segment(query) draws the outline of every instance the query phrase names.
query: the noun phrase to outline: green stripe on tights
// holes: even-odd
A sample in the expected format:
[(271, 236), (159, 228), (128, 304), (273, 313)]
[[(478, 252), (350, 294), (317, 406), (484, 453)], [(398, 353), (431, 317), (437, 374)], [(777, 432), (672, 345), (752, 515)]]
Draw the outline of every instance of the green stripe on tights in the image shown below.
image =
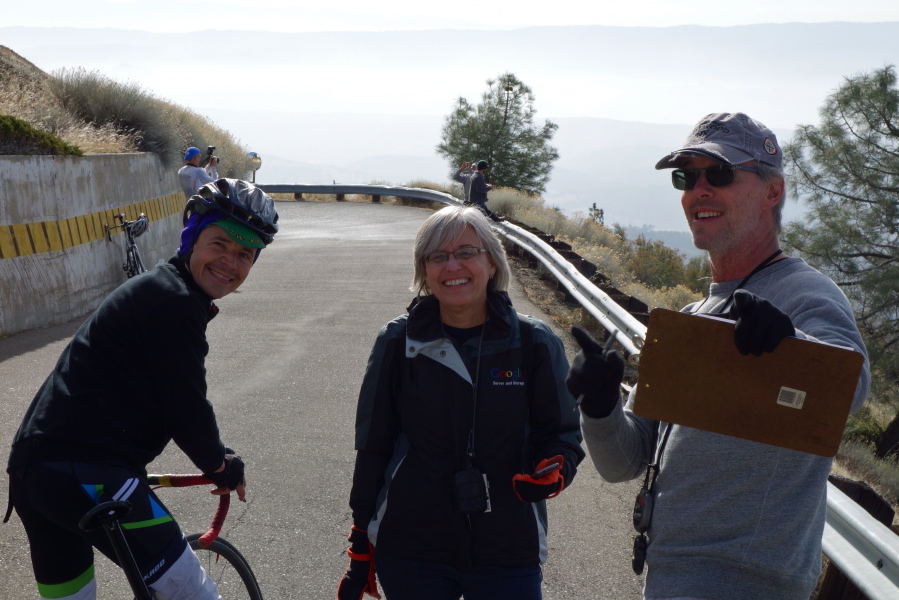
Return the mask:
[(126, 530), (143, 528), (152, 526), (171, 521), (173, 520), (171, 516), (166, 515), (166, 516), (140, 522), (122, 523), (121, 527)]
[(86, 571), (74, 579), (64, 583), (56, 584), (42, 584), (38, 582), (38, 588), (41, 597), (48, 599), (62, 598), (73, 595), (80, 590), (94, 578), (94, 565), (92, 564)]

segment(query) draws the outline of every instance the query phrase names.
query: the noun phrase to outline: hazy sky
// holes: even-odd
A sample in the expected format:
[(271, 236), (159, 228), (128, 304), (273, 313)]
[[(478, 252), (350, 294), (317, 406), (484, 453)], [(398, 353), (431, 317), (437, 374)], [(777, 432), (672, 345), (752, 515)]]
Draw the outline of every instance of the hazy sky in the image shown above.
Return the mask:
[(206, 29), (248, 29), (274, 31), (366, 31), (440, 29), (504, 29), (544, 25), (596, 25), (661, 27), (687, 24), (717, 26), (797, 22), (812, 23), (834, 21), (872, 22), (899, 21), (899, 0), (757, 0), (753, 2), (719, 2), (711, 4), (703, 0), (593, 0), (556, 0), (552, 2), (528, 0), (481, 0), (474, 2), (441, 2), (430, 0), (325, 0), (320, 2), (287, 0), (34, 0), (4, 3), (0, 26), (99, 27), (166, 32), (185, 32)]
[[(749, 3), (684, 0), (554, 0), (487, 0), (452, 4), (422, 0), (303, 0), (31, 0), (6, 3), (0, 15), (0, 42), (49, 73), (64, 68), (95, 70), (116, 80), (136, 82), (155, 95), (200, 112), (265, 158), (261, 181), (296, 181), (293, 171), (275, 175), (275, 159), (324, 166), (319, 180), (407, 182), (420, 177), (442, 182), (450, 167), (434, 153), (443, 119), (460, 96), (477, 103), (488, 79), (511, 71), (535, 91), (537, 121), (588, 118), (662, 125), (647, 140), (637, 140), (632, 125), (596, 130), (588, 122), (568, 125), (555, 136), (561, 156), (548, 189), (550, 201), (566, 209), (582, 210), (597, 199), (597, 178), (605, 177), (601, 194), (610, 222), (653, 225), (662, 230), (685, 226), (675, 204), (665, 204), (669, 213), (632, 201), (615, 203), (634, 210), (614, 214), (608, 197), (620, 199), (634, 187), (649, 186), (643, 196), (670, 199), (671, 189), (665, 174), (651, 170), (656, 155), (678, 146), (698, 118), (710, 112), (743, 110), (776, 130), (783, 142), (799, 123), (817, 123), (819, 106), (846, 76), (899, 62), (894, 26), (848, 25), (852, 23), (899, 23), (899, 0), (761, 0)], [(546, 28), (532, 32), (521, 28), (577, 25), (609, 26), (603, 30)], [(650, 157), (630, 155), (636, 145), (659, 144)], [(733, 27), (768, 24), (835, 23), (815, 26)], [(15, 27), (76, 29), (20, 30)], [(347, 169), (363, 175), (350, 180)]]

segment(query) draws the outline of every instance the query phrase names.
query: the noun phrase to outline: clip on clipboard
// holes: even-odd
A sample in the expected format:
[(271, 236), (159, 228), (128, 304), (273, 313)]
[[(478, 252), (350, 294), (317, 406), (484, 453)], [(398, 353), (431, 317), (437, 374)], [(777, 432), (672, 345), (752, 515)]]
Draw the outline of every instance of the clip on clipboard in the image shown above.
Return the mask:
[(757, 357), (740, 355), (733, 341), (734, 322), (712, 316), (690, 314), (655, 308), (651, 313), (645, 342), (640, 359), (639, 376), (633, 411), (640, 416), (828, 457), (836, 456), (864, 360), (863, 355), (853, 349), (795, 338), (785, 338), (774, 352)]

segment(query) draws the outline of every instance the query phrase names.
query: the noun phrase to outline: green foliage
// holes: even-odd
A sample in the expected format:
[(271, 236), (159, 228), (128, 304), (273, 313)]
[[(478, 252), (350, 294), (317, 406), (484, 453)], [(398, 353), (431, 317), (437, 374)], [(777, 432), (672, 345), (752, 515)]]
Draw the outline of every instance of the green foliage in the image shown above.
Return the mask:
[[(784, 229), (787, 247), (796, 249), (812, 265), (827, 273), (844, 291), (852, 304), (857, 322), (867, 345), (872, 370), (872, 397), (875, 389), (894, 388), (899, 381), (899, 358), (896, 351), (899, 340), (899, 91), (894, 66), (848, 77), (839, 88), (827, 98), (820, 111), (821, 125), (801, 125), (785, 150), (786, 165), (797, 196), (809, 206), (808, 218), (803, 222), (791, 223)], [(853, 438), (874, 443), (876, 453), (882, 456), (893, 450), (899, 441), (899, 403), (893, 400), (893, 420), (878, 436), (873, 435), (881, 426), (863, 410), (851, 420), (846, 433)]]
[(704, 295), (708, 292), (711, 281), (711, 265), (708, 254), (698, 256), (694, 256), (688, 260), (684, 267), (682, 282), (686, 286), (694, 293), (699, 293)]
[[(570, 217), (560, 211), (546, 205), (542, 197), (523, 193), (509, 188), (499, 188), (490, 193), (489, 207), (495, 212), (527, 224), (571, 245), (573, 250), (586, 260), (594, 263), (612, 286), (646, 303), (650, 308), (662, 307), (676, 310), (703, 297), (680, 280), (668, 286), (656, 287), (638, 280), (629, 269), (628, 264), (635, 243), (626, 239), (624, 228), (618, 225), (607, 227), (579, 212)], [(647, 247), (652, 245), (660, 256), (681, 260), (678, 253), (660, 243), (647, 243)], [(687, 269), (681, 264), (680, 269), (686, 278)], [(707, 282), (702, 282), (702, 287), (707, 287)]]
[(0, 155), (71, 155), (82, 156), (83, 152), (77, 147), (68, 144), (54, 135), (37, 129), (21, 119), (6, 115), (0, 115)]
[(844, 440), (873, 445), (878, 442), (883, 433), (883, 429), (868, 407), (864, 405), (861, 409), (849, 417), (843, 436)]
[(884, 349), (894, 349), (899, 339), (899, 94), (894, 67), (888, 66), (880, 70), (847, 78), (841, 87), (828, 98), (820, 112), (822, 121), (820, 126), (803, 125), (798, 128), (791, 144), (785, 148), (788, 170), (797, 194), (809, 207), (809, 218), (804, 222), (790, 224), (785, 231), (786, 244), (798, 250), (809, 263), (827, 272), (843, 289), (854, 305), (859, 326), (863, 333)]
[(638, 280), (651, 287), (656, 288), (674, 287), (683, 281), (684, 273), (684, 255), (666, 246), (663, 242), (650, 240), (640, 234), (634, 242), (628, 258), (627, 267)]
[(595, 201), (588, 211), (589, 215), (592, 220), (600, 225), (604, 225), (604, 210), (597, 207)]
[(516, 188), (530, 194), (544, 193), (554, 163), (558, 158), (558, 152), (549, 144), (558, 126), (547, 120), (542, 127), (534, 124), (534, 97), (531, 89), (511, 73), (506, 73), (493, 80), (487, 80), (488, 88), (476, 107), (460, 96), (453, 112), (446, 117), (441, 142), (436, 148), (438, 153), (447, 158), (454, 173), (462, 162), (487, 160), (489, 168), (486, 180), (495, 186)]

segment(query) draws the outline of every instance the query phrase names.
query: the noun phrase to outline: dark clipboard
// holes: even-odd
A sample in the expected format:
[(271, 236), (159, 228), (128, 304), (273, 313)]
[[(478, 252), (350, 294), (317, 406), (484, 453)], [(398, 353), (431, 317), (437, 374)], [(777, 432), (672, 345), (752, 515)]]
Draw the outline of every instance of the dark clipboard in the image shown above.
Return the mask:
[(644, 417), (828, 457), (836, 456), (864, 360), (863, 355), (853, 349), (795, 338), (785, 338), (774, 352), (757, 357), (740, 355), (733, 341), (733, 322), (712, 316), (696, 315), (655, 308), (651, 313), (645, 343), (640, 356), (639, 377), (633, 412)]

